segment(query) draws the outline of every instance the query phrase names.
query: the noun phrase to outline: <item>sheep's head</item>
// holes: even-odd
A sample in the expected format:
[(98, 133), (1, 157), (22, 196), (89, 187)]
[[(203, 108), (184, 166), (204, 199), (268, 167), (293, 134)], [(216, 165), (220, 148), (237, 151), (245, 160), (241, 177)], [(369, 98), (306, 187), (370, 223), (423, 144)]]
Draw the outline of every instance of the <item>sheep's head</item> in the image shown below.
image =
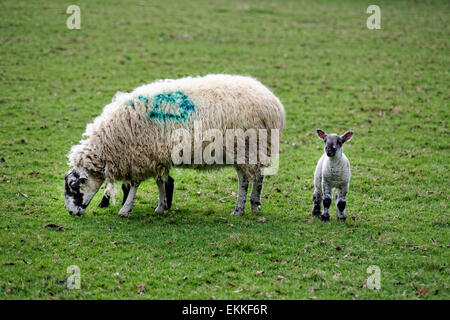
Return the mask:
[(324, 152), (326, 153), (328, 157), (333, 157), (338, 156), (338, 157), (342, 155), (342, 150), (343, 144), (351, 139), (353, 135), (353, 131), (347, 131), (344, 135), (340, 136), (336, 134), (331, 134), (327, 135), (325, 132), (320, 129), (317, 129), (316, 132), (319, 138), (323, 140), (325, 144), (324, 148)]
[(103, 182), (103, 179), (91, 174), (84, 168), (73, 168), (68, 171), (65, 177), (65, 206), (70, 214), (79, 216), (84, 215), (86, 207), (88, 206), (93, 197), (99, 189)]

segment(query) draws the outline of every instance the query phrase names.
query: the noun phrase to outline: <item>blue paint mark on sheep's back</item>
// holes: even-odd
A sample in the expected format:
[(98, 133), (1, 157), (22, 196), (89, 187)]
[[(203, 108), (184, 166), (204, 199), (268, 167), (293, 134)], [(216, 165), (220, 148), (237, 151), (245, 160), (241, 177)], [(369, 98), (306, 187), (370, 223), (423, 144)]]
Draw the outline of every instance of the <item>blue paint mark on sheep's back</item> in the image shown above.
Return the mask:
[(135, 109), (135, 105), (133, 101), (132, 100), (128, 100), (127, 102), (126, 100), (126, 104), (130, 106), (134, 109)]
[[(159, 121), (165, 122), (170, 120), (177, 121), (186, 121), (195, 110), (194, 104), (189, 100), (188, 96), (183, 93), (179, 91), (174, 92), (166, 94), (158, 94), (153, 97), (153, 101), (152, 108), (148, 114), (149, 119)], [(173, 104), (178, 106), (180, 110), (180, 114), (171, 113), (167, 113), (163, 111), (161, 107), (163, 103)], [(138, 96), (137, 99), (138, 100), (145, 105), (149, 105), (150, 99), (143, 96)]]

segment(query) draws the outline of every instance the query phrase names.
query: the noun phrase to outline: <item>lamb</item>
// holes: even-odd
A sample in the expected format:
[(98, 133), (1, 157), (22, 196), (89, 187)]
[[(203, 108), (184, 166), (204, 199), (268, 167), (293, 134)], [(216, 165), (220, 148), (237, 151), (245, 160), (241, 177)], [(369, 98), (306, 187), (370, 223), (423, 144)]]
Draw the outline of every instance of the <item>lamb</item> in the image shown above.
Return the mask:
[[(234, 166), (238, 175), (239, 191), (233, 215), (243, 215), (244, 211), (249, 183), (253, 183), (250, 201), (252, 211), (260, 211), (261, 193), (265, 171), (279, 151), (273, 146), (278, 144), (281, 133), (285, 126), (285, 112), (280, 100), (267, 88), (254, 78), (244, 76), (222, 75), (209, 75), (202, 77), (188, 77), (175, 80), (160, 80), (137, 88), (130, 93), (117, 93), (112, 102), (104, 107), (102, 114), (89, 124), (79, 145), (73, 146), (68, 156), (70, 168), (65, 177), (65, 197), (66, 207), (71, 215), (83, 215), (90, 201), (105, 181), (108, 188), (120, 180), (127, 186), (124, 190), (124, 203), (118, 215), (125, 218), (132, 210), (136, 192), (141, 182), (149, 178), (155, 178), (159, 193), (158, 205), (154, 211), (161, 213), (170, 208), (174, 181), (169, 175), (171, 167), (176, 166), (203, 169)], [(266, 130), (268, 142), (261, 141), (261, 133), (257, 144), (260, 148), (256, 161), (252, 161), (252, 145), (244, 147), (244, 162), (239, 155), (242, 150), (241, 142), (247, 142), (252, 139), (251, 130)], [(208, 136), (209, 145), (204, 139), (198, 144), (188, 137), (198, 135), (197, 128), (201, 136)], [(227, 143), (229, 130), (240, 132), (231, 137), (231, 146)], [(198, 151), (202, 156), (210, 152), (211, 157), (197, 159)], [(266, 157), (261, 157), (261, 150), (269, 150)], [(226, 135), (227, 145), (221, 143)], [(180, 137), (184, 144), (180, 151)], [(109, 196), (109, 191), (104, 194)]]
[[(346, 202), (346, 198), (349, 188), (349, 183), (351, 174), (350, 169), (350, 164), (348, 159), (343, 152), (343, 144), (351, 139), (353, 135), (353, 131), (347, 131), (341, 136), (334, 134), (327, 135), (323, 130), (317, 128), (316, 132), (319, 138), (323, 140), (325, 144), (324, 149), (324, 153), (319, 160), (315, 170), (314, 179), (314, 187), (312, 215), (321, 217), (322, 221), (329, 221), (330, 218), (329, 211), (332, 201), (332, 191), (335, 190), (335, 197), (337, 216), (338, 219), (345, 221), (346, 217), (345, 212)], [(322, 200), (324, 208), (323, 214), (321, 214), (321, 204)]]

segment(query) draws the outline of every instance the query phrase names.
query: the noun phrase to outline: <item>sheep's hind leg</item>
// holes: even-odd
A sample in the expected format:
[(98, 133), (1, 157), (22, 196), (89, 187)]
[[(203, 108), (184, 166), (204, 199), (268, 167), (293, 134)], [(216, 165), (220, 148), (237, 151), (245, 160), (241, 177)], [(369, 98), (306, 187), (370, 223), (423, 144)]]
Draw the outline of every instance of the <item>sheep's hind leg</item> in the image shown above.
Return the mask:
[(173, 196), (174, 186), (174, 179), (170, 176), (168, 176), (168, 181), (166, 182), (165, 183), (166, 197), (166, 201), (167, 205), (166, 210), (168, 210), (171, 208)]
[(251, 209), (253, 213), (257, 213), (257, 212), (261, 211), (261, 195), (263, 184), (264, 175), (258, 175), (253, 182), (252, 186), (252, 190), (250, 198)]
[(173, 193), (174, 185), (174, 180), (173, 178), (169, 176), (166, 182), (160, 179), (156, 180), (158, 188), (159, 194), (158, 205), (156, 209), (155, 208), (155, 212), (159, 213), (163, 213), (165, 210), (169, 210), (171, 206), (172, 202)]
[(127, 217), (132, 210), (136, 194), (138, 188), (140, 183), (136, 182), (131, 182), (129, 192), (126, 198), (126, 200), (118, 215), (121, 217)]
[(232, 213), (231, 215), (239, 216), (243, 215), (245, 210), (245, 206), (248, 190), (249, 181), (244, 172), (239, 169), (237, 169), (238, 179), (239, 191), (235, 209)]

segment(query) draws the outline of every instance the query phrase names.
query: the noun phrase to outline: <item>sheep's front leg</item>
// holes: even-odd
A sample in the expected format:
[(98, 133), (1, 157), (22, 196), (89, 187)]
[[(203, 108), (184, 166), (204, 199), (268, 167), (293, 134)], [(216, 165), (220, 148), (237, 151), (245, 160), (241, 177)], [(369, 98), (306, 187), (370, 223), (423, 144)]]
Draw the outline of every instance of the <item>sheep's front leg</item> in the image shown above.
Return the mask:
[(324, 210), (321, 216), (321, 220), (324, 221), (329, 221), (330, 219), (329, 209), (331, 205), (332, 201), (332, 199), (331, 188), (324, 184), (323, 185), (323, 202)]
[(166, 182), (161, 179), (156, 180), (158, 188), (159, 194), (158, 205), (156, 209), (155, 208), (155, 212), (159, 213), (163, 213), (165, 210), (169, 210), (171, 208), (174, 186), (174, 180), (173, 178), (169, 176)]
[(243, 215), (245, 210), (245, 206), (248, 190), (249, 180), (241, 170), (237, 169), (238, 179), (238, 183), (239, 189), (238, 196), (235, 209), (232, 213), (231, 215), (239, 216)]
[(250, 198), (251, 210), (255, 213), (260, 211), (261, 209), (261, 195), (263, 184), (263, 180), (264, 176), (263, 175), (259, 175), (253, 182), (252, 186), (252, 190)]
[[(110, 198), (105, 189), (105, 192), (101, 201), (98, 206), (98, 207), (103, 208), (108, 207), (110, 204)], [(130, 188), (130, 184), (122, 184), (123, 197), (122, 204), (123, 205), (125, 204)]]
[(106, 183), (104, 193), (100, 203), (99, 202), (98, 207), (103, 208), (105, 208), (109, 206), (110, 204), (110, 195), (114, 188), (114, 185), (110, 183)]
[(338, 192), (336, 195), (336, 206), (337, 218), (340, 220), (345, 221), (346, 219), (345, 211), (346, 205), (346, 198), (348, 191), (348, 186), (345, 187), (345, 188), (338, 190)]
[(107, 207), (110, 205), (110, 197), (106, 194), (104, 194), (102, 198), (100, 204), (99, 202), (98, 207), (102, 208), (106, 208)]
[(132, 210), (136, 194), (138, 188), (140, 183), (138, 182), (131, 182), (129, 192), (126, 198), (126, 200), (118, 215), (121, 217), (127, 217)]

